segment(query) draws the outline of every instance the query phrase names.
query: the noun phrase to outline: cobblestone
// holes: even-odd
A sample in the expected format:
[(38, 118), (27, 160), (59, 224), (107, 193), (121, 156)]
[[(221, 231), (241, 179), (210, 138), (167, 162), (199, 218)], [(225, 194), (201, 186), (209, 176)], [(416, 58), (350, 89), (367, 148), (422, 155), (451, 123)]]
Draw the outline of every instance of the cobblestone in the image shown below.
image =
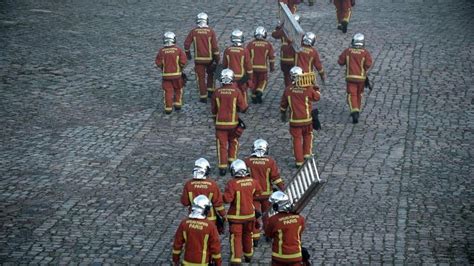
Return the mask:
[[(217, 33), (221, 50), (230, 44), (228, 35), (236, 27), (242, 28), (248, 41), (255, 27), (261, 24), (271, 31), (277, 20), (276, 1), (183, 1), (119, 0), (97, 1), (20, 1), (0, 2), (0, 105), (1, 141), (0, 166), (0, 264), (169, 264), (174, 232), (186, 212), (178, 200), (183, 184), (190, 176), (194, 159), (207, 157), (214, 167), (213, 175), (217, 176), (214, 130), (207, 105), (197, 102), (198, 95), (191, 65), (185, 68), (191, 79), (185, 91), (183, 110), (168, 116), (163, 115), (161, 80), (153, 64), (164, 30), (174, 30), (180, 47), (198, 12), (207, 11)], [(308, 223), (302, 242), (312, 254), (312, 262), (318, 264), (474, 264), (473, 210), (474, 90), (473, 85), (474, 29), (470, 27), (474, 6), (473, 1), (433, 0), (360, 0), (355, 7), (347, 36), (336, 30), (334, 6), (320, 0), (312, 7), (301, 5), (302, 27), (318, 34), (316, 45), (328, 75), (319, 106), (323, 130), (315, 134), (315, 152), (322, 177), (328, 181), (323, 190), (303, 211)], [(249, 127), (241, 138), (240, 157), (248, 155), (253, 141), (260, 136), (268, 140), (285, 179), (295, 173), (288, 125), (280, 123), (278, 106), (283, 88), (280, 70), (271, 74), (263, 105), (252, 105), (243, 118)], [(376, 89), (366, 95), (360, 124), (351, 125), (346, 104), (343, 71), (336, 63), (338, 54), (350, 44), (350, 36), (357, 31), (364, 32), (375, 62), (371, 73)], [(263, 243), (255, 250), (254, 265), (269, 263), (271, 255), (270, 243)], [(228, 236), (222, 237), (224, 262), (229, 258)], [(216, 179), (222, 188), (228, 179), (227, 175)]]

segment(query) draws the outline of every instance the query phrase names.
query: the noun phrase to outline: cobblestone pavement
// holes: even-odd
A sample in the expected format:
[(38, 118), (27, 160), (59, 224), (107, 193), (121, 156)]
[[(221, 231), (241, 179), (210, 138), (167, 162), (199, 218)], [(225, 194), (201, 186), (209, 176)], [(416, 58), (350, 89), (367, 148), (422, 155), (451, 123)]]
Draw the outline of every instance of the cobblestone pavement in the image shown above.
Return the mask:
[[(166, 30), (176, 31), (180, 47), (197, 13), (206, 10), (218, 35), (222, 51), (229, 43), (229, 34), (234, 27), (242, 28), (249, 40), (254, 27), (261, 24), (270, 29), (276, 24), (276, 1), (189, 1), (113, 0), (95, 1), (7, 0), (0, 2), (0, 107), (1, 138), (0, 169), (0, 261), (6, 263), (169, 264), (174, 231), (186, 212), (178, 201), (184, 181), (190, 177), (194, 160), (202, 156), (210, 159), (217, 177), (214, 131), (208, 105), (200, 103), (193, 79), (186, 88), (184, 109), (169, 116), (163, 115), (161, 79), (154, 65), (154, 58), (161, 45), (161, 35)], [(300, 6), (303, 28), (318, 33), (317, 46), (328, 74), (328, 83), (322, 89), (320, 107), (323, 130), (315, 136), (315, 150), (322, 177), (329, 180), (324, 189), (305, 210), (307, 225), (303, 240), (315, 264), (446, 264), (474, 264), (473, 204), (474, 96), (473, 80), (474, 54), (473, 1), (362, 0), (356, 5), (347, 35), (336, 30), (334, 6), (320, 0), (314, 7)], [(247, 156), (256, 137), (266, 137), (286, 179), (294, 173), (288, 125), (280, 123), (278, 105), (283, 88), (281, 72), (277, 71), (270, 75), (269, 87), (262, 105), (251, 105), (249, 112), (243, 116), (249, 127), (242, 138), (240, 157)], [(350, 36), (357, 31), (363, 31), (375, 60), (372, 75), (376, 88), (366, 98), (360, 124), (351, 125), (346, 104), (343, 71), (336, 63), (338, 54), (350, 44)], [(269, 263), (271, 248), (265, 243), (255, 250), (255, 264)], [(222, 237), (224, 261), (229, 257), (228, 235)], [(221, 186), (230, 178), (216, 178)], [(192, 73), (192, 64), (185, 70)]]

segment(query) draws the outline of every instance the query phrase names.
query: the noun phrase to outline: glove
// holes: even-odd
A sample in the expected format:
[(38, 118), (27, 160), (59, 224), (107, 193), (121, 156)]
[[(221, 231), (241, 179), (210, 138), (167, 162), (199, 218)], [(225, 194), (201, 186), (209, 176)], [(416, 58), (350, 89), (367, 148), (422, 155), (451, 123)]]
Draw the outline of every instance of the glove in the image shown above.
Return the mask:
[(326, 80), (325, 72), (321, 72), (320, 74), (319, 72), (319, 75), (323, 84), (325, 84), (325, 78)]
[(318, 115), (319, 114), (318, 109), (313, 109), (312, 112), (312, 123), (313, 129), (318, 131), (321, 130), (321, 124), (319, 120)]
[(220, 215), (216, 215), (216, 224), (218, 231), (220, 235), (224, 234), (225, 230), (225, 227), (226, 217), (221, 217)]
[(368, 76), (366, 76), (364, 87), (370, 89), (368, 90), (372, 91), (373, 87), (370, 81)]
[(352, 7), (355, 6), (355, 0), (351, 0), (351, 5)]
[(287, 118), (286, 111), (285, 112), (281, 111), (280, 117), (282, 122), (286, 123), (287, 122)]
[(189, 61), (190, 59), (191, 61), (192, 57), (190, 52), (186, 52), (186, 56)]
[(255, 210), (255, 218), (257, 219), (261, 217), (262, 216), (262, 212), (260, 211)]
[(181, 77), (183, 81), (183, 82), (185, 86), (188, 80), (187, 75), (183, 72), (181, 75)]

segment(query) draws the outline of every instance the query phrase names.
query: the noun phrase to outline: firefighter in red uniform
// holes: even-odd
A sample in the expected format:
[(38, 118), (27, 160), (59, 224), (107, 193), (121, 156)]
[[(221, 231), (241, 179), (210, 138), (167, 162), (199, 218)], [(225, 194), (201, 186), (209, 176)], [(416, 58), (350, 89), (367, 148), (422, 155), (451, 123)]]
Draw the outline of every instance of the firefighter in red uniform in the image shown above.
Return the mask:
[(175, 45), (176, 41), (176, 35), (172, 32), (165, 32), (164, 37), (164, 47), (159, 50), (155, 60), (156, 65), (162, 70), (162, 87), (164, 91), (165, 114), (171, 114), (174, 105), (175, 110), (180, 110), (182, 106), (182, 99), (184, 82), (182, 78), (182, 70), (187, 62), (185, 54), (180, 48)]
[(261, 188), (257, 181), (251, 177), (244, 161), (237, 159), (231, 165), (231, 173), (234, 178), (229, 181), (226, 186), (223, 198), (225, 203), (230, 203), (227, 215), (229, 223), (231, 255), (230, 261), (231, 265), (240, 265), (242, 261), (241, 258), (243, 254), (245, 262), (250, 262), (253, 255), (253, 247), (252, 234), (255, 218), (255, 208), (253, 204), (254, 199), (261, 193)]
[[(208, 219), (215, 222), (217, 217), (221, 221), (225, 218), (225, 210), (223, 205), (222, 196), (218, 185), (214, 180), (209, 177), (210, 171), (210, 165), (208, 161), (204, 158), (200, 158), (195, 161), (193, 172), (193, 179), (187, 181), (184, 187), (181, 198), (181, 203), (185, 206), (191, 207), (192, 200), (199, 195), (205, 195), (212, 203), (212, 207), (208, 216)], [(218, 225), (219, 232), (222, 233), (223, 228), (217, 223), (215, 224)], [(216, 214), (217, 211), (219, 218)]]
[(341, 30), (343, 33), (347, 33), (347, 28), (351, 17), (352, 11), (352, 6), (354, 6), (355, 2), (354, 0), (332, 0), (336, 8), (336, 13), (337, 17), (338, 25), (337, 29)]
[(308, 260), (309, 258), (306, 251), (305, 253), (301, 245), (302, 238), (302, 234), (305, 228), (305, 220), (301, 215), (291, 212), (292, 206), (290, 199), (286, 194), (280, 191), (276, 191), (270, 196), (269, 200), (276, 214), (270, 217), (265, 227), (265, 234), (272, 239), (272, 266), (289, 265), (293, 266), (300, 265), (310, 265)]
[(214, 92), (211, 104), (211, 110), (215, 120), (216, 138), (218, 158), (218, 164), (219, 172), (221, 176), (225, 175), (228, 164), (232, 163), (237, 157), (239, 144), (238, 139), (240, 137), (242, 128), (240, 119), (237, 112), (244, 112), (247, 110), (248, 106), (241, 91), (233, 84), (234, 72), (229, 69), (224, 69), (221, 73), (221, 82), (223, 86)]
[(312, 156), (313, 133), (313, 120), (317, 109), (312, 109), (312, 102), (319, 101), (320, 97), (319, 87), (313, 85), (303, 86), (297, 85), (299, 84), (299, 80), (303, 75), (302, 69), (296, 66), (289, 70), (294, 84), (286, 88), (281, 100), (280, 108), (282, 121), (286, 123), (287, 119), (286, 111), (289, 107), (290, 111), (290, 131), (293, 141), (293, 147), (296, 163), (296, 167), (302, 166), (305, 158), (308, 158)]
[[(272, 33), (272, 37), (276, 39), (281, 39), (280, 58), (280, 68), (283, 73), (284, 77), (285, 88), (291, 85), (291, 80), (290, 76), (289, 71), (294, 65), (295, 55), (295, 50), (291, 44), (291, 40), (286, 36), (283, 30), (283, 25), (279, 23), (279, 24)], [(297, 14), (295, 14), (294, 17), (297, 22), (300, 22), (300, 16)]]
[(206, 266), (211, 262), (218, 266), (222, 265), (220, 238), (215, 223), (207, 219), (207, 214), (212, 206), (212, 205), (208, 198), (202, 194), (193, 199), (192, 209), (188, 218), (183, 219), (178, 228), (175, 234), (172, 255), (173, 264), (177, 266), (180, 265), (180, 256), (184, 247), (182, 266), (183, 265), (199, 265)]
[(338, 60), (338, 64), (342, 66), (345, 65), (346, 69), (347, 95), (347, 100), (350, 109), (352, 120), (354, 124), (358, 122), (365, 82), (367, 78), (367, 73), (372, 64), (372, 58), (369, 52), (364, 47), (365, 43), (365, 39), (364, 35), (360, 33), (356, 33), (352, 38), (351, 47), (344, 50)]
[(302, 47), (301, 51), (297, 52), (295, 56), (295, 66), (300, 67), (303, 71), (303, 73), (313, 72), (315, 70), (317, 71), (320, 77), (323, 82), (325, 81), (325, 75), (323, 67), (320, 60), (319, 54), (313, 46), (315, 42), (316, 38), (315, 34), (311, 32), (306, 32), (303, 37), (302, 42)]
[(271, 43), (265, 40), (267, 36), (267, 32), (265, 28), (261, 26), (256, 28), (254, 35), (256, 39), (252, 41), (247, 45), (247, 49), (250, 53), (253, 70), (253, 80), (254, 88), (252, 88), (252, 95), (251, 95), (253, 103), (262, 103), (262, 95), (267, 85), (268, 75), (268, 66), (273, 73), (275, 66), (274, 67), (275, 59), (274, 50)]
[(227, 48), (224, 52), (223, 59), (223, 67), (231, 69), (234, 73), (234, 81), (236, 82), (244, 97), (245, 103), (247, 103), (247, 88), (253, 88), (254, 85), (252, 81), (253, 77), (253, 70), (252, 63), (249, 51), (245, 48), (243, 46), (244, 39), (242, 30), (235, 29), (231, 34), (231, 38), (232, 46)]
[[(270, 206), (268, 199), (273, 189), (272, 185), (277, 186), (280, 190), (284, 190), (284, 183), (282, 179), (276, 162), (272, 157), (268, 156), (268, 142), (263, 139), (258, 139), (254, 141), (251, 156), (245, 159), (245, 162), (249, 169), (252, 178), (258, 181), (262, 189), (261, 195), (256, 198), (254, 204), (257, 215), (253, 233), (254, 246), (257, 247), (260, 237), (260, 230), (266, 222), (267, 216)], [(260, 216), (264, 223), (259, 223)]]
[[(197, 80), (200, 97), (200, 102), (207, 103), (207, 97), (211, 97), (214, 90), (214, 77), (213, 77), (216, 66), (219, 62), (219, 50), (216, 35), (213, 29), (208, 26), (208, 15), (205, 13), (199, 13), (197, 16), (197, 27), (190, 31), (185, 40), (184, 45), (185, 51), (188, 59), (191, 60), (191, 54), (190, 50), (191, 44), (193, 44), (194, 52), (195, 71)], [(206, 80), (206, 72), (207, 74), (207, 83)]]

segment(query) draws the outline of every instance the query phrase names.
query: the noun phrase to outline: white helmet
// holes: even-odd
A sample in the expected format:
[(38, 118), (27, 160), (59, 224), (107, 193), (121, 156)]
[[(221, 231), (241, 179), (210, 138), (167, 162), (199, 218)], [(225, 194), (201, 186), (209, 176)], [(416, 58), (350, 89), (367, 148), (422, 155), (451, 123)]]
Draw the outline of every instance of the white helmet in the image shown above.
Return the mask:
[(296, 82), (299, 76), (303, 74), (303, 71), (301, 67), (295, 66), (290, 69), (290, 76), (293, 83), (297, 83)]
[(231, 69), (227, 68), (227, 69), (222, 70), (220, 79), (222, 84), (232, 84), (232, 83), (234, 79), (234, 73)]
[(212, 204), (210, 200), (204, 195), (199, 195), (193, 199), (192, 208), (191, 207), (191, 212), (188, 217), (190, 218), (201, 219), (205, 219), (207, 216), (212, 206)]
[(207, 27), (209, 22), (208, 15), (206, 13), (202, 12), (203, 13), (199, 13), (196, 18), (196, 22), (199, 28), (200, 27)]
[(268, 142), (263, 139), (258, 139), (254, 141), (252, 149), (253, 153), (251, 154), (254, 155), (258, 157), (263, 157), (268, 154)]
[(247, 167), (244, 161), (239, 159), (238, 159), (233, 162), (232, 163), (230, 167), (231, 175), (235, 177), (244, 177), (249, 176), (249, 172)]
[(293, 16), (296, 21), (296, 22), (301, 23), (301, 16), (300, 15), (295, 13)]
[(231, 41), (234, 46), (242, 46), (243, 42), (244, 42), (244, 38), (242, 30), (236, 29), (232, 31), (231, 36)]
[(193, 172), (193, 179), (206, 179), (210, 172), (210, 165), (208, 161), (204, 158), (199, 158), (199, 159), (195, 161)]
[(364, 47), (365, 43), (365, 36), (361, 33), (357, 33), (353, 36), (351, 44), (353, 48), (360, 48)]
[(175, 44), (176, 42), (176, 36), (173, 32), (169, 31), (168, 31), (164, 33), (163, 38), (163, 42), (165, 47), (171, 46)]
[(269, 199), (269, 201), (272, 205), (273, 210), (277, 212), (287, 212), (291, 211), (292, 207), (292, 204), (289, 198), (285, 193), (280, 191), (277, 191), (272, 193)]
[(316, 40), (316, 35), (312, 32), (306, 32), (303, 37), (302, 43), (305, 45), (308, 45), (313, 46)]
[(267, 31), (266, 30), (263, 26), (260, 26), (255, 29), (254, 36), (256, 39), (260, 39), (261, 40), (266, 39), (267, 35)]

